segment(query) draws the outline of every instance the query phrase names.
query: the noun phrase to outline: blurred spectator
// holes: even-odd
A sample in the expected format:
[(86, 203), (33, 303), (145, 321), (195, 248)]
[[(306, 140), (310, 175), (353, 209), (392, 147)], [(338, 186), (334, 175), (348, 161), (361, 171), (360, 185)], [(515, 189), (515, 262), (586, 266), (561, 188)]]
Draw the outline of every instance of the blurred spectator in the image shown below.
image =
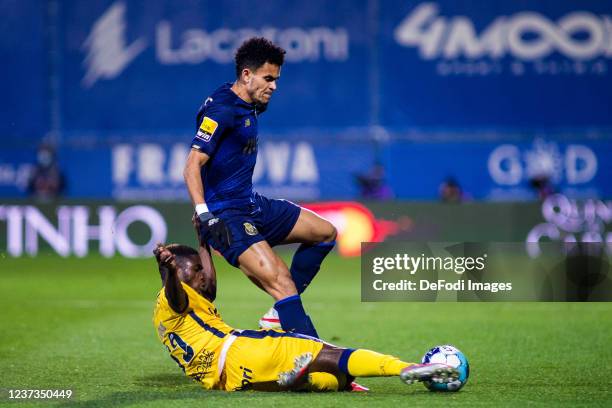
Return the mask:
[(544, 200), (549, 196), (555, 193), (554, 188), (551, 182), (549, 177), (544, 175), (536, 176), (532, 177), (529, 181), (530, 186), (537, 192), (539, 200)]
[(392, 199), (394, 196), (393, 192), (390, 187), (386, 183), (384, 166), (380, 163), (377, 162), (372, 166), (370, 170), (365, 173), (356, 175), (355, 178), (360, 190), (360, 194), (361, 198), (375, 200), (383, 200)]
[(439, 194), (441, 202), (450, 203), (460, 203), (464, 201), (464, 194), (461, 187), (454, 177), (447, 177), (441, 184), (439, 188)]
[(39, 147), (37, 154), (37, 162), (30, 177), (28, 185), (28, 192), (37, 198), (43, 200), (47, 200), (59, 197), (63, 193), (65, 186), (64, 177), (57, 163), (56, 159), (55, 150), (49, 145), (44, 144)]

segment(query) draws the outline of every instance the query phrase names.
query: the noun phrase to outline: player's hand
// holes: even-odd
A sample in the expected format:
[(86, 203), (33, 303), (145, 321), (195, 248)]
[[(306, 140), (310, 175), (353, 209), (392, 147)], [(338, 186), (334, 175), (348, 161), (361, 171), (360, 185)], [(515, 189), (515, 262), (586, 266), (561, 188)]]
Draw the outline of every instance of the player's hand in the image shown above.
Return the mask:
[(157, 247), (153, 251), (153, 252), (161, 266), (164, 266), (172, 270), (176, 270), (176, 260), (175, 255), (170, 252), (163, 244), (157, 244)]
[(201, 243), (206, 243), (210, 242), (215, 249), (220, 250), (226, 249), (231, 245), (232, 241), (230, 230), (222, 219), (213, 215), (211, 212), (201, 213), (198, 217), (199, 227), (199, 235)]

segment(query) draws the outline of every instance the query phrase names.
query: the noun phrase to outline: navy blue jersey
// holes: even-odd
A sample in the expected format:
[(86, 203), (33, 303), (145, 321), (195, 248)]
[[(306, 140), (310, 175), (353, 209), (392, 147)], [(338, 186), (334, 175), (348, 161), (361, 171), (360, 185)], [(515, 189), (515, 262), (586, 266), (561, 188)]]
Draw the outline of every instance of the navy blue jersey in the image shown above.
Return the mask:
[(197, 132), (192, 141), (191, 147), (207, 154), (210, 158), (201, 171), (202, 181), (204, 189), (205, 201), (211, 212), (230, 207), (242, 207), (254, 202), (253, 196), (252, 177), (256, 161), (258, 138), (258, 113), (264, 110), (253, 104), (249, 104), (236, 95), (231, 89), (232, 83), (226, 83), (213, 92), (200, 108), (197, 117)]

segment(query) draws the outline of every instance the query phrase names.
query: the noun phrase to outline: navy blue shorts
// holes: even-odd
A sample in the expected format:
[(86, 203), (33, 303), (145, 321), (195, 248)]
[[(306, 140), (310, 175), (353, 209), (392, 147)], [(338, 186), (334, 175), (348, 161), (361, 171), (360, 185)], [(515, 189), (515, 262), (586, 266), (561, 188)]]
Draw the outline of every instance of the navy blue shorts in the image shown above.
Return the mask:
[(231, 245), (226, 250), (220, 250), (209, 243), (214, 248), (220, 252), (231, 265), (238, 267), (238, 257), (252, 245), (264, 240), (272, 247), (281, 243), (290, 233), (297, 221), (300, 213), (300, 207), (290, 201), (279, 199), (269, 199), (255, 192), (254, 197), (255, 204), (244, 208), (229, 208), (214, 211), (214, 215), (222, 219), (229, 228), (232, 239)]

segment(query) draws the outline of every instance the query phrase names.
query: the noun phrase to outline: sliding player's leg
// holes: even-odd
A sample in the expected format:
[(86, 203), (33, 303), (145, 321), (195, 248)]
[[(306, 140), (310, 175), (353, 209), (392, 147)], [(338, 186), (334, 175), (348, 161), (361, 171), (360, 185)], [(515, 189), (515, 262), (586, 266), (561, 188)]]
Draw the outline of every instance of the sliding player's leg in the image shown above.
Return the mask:
[(314, 337), (319, 337), (310, 318), (305, 311), (300, 297), (287, 267), (283, 261), (271, 248), (266, 241), (260, 241), (247, 248), (238, 258), (237, 262), (239, 267), (250, 279), (259, 282), (265, 291), (271, 295), (276, 301), (274, 307), (278, 314), (282, 329), (286, 331), (293, 331)]
[(431, 364), (427, 365), (405, 362), (396, 357), (364, 349), (347, 349), (334, 346), (317, 339), (308, 338), (298, 334), (279, 332), (272, 330), (245, 330), (232, 334), (236, 337), (226, 355), (223, 373), (223, 388), (228, 391), (249, 389), (270, 391), (283, 390), (335, 391), (350, 390), (350, 383), (357, 377), (398, 376), (407, 383), (429, 380), (436, 381), (449, 381), (458, 375), (455, 368), (441, 364)]
[(315, 390), (327, 390), (333, 388), (334, 381), (328, 376), (312, 375), (318, 373), (326, 373), (335, 376), (339, 390), (348, 389), (346, 385), (356, 377), (372, 377), (399, 376), (401, 380), (408, 384), (421, 381), (450, 382), (458, 377), (458, 373), (455, 368), (442, 364), (421, 364), (406, 362), (392, 355), (388, 355), (365, 349), (345, 349), (326, 345), (309, 366), (308, 385), (300, 387)]
[(332, 347), (326, 345), (323, 350), (317, 357), (310, 366), (309, 371), (314, 372), (320, 371), (335, 374), (339, 373), (352, 377), (368, 377), (399, 376), (403, 369), (415, 365), (415, 363), (405, 362), (394, 356), (388, 355), (365, 349), (352, 349)]

